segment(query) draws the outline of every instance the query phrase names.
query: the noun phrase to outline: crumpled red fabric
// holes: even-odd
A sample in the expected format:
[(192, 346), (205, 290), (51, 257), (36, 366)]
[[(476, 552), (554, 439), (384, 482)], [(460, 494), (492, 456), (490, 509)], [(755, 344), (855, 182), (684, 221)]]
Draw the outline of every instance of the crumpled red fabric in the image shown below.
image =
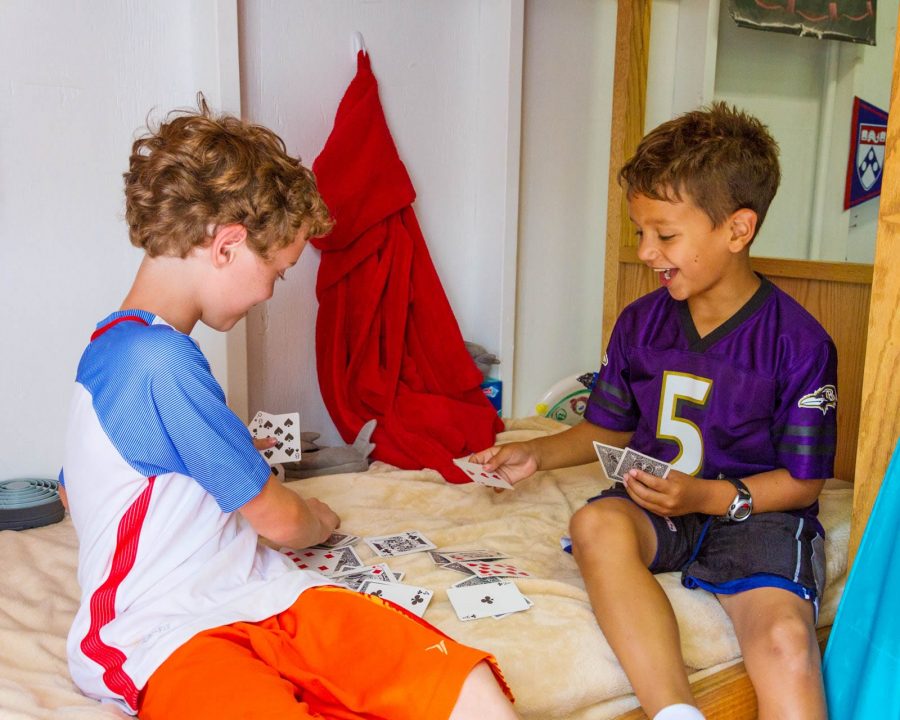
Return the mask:
[(388, 129), (367, 53), (359, 52), (357, 72), (338, 107), (333, 130), (313, 166), (319, 190), (337, 223), (329, 236), (310, 241), (321, 251), (316, 290), (319, 306), (316, 327), (317, 372), (323, 399), (340, 434), (350, 444), (366, 420), (376, 418), (373, 458), (407, 469), (434, 468), (450, 483), (470, 482), (468, 477), (451, 460), (490, 446), (504, 425), (481, 389), (482, 376), (465, 348), (464, 341), (429, 254), (411, 205), (416, 193)]

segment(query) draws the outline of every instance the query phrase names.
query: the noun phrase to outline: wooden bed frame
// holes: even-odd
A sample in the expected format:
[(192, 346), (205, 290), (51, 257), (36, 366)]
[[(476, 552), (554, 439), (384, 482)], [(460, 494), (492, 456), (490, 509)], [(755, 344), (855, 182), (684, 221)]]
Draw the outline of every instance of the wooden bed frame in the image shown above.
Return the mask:
[[(754, 267), (796, 298), (819, 319), (835, 341), (839, 357), (839, 423), (835, 476), (855, 483), (851, 524), (850, 557), (852, 561), (900, 431), (900, 306), (900, 161), (896, 151), (900, 138), (900, 101), (898, 90), (900, 32), (895, 48), (886, 158), (874, 265), (754, 258)], [(638, 259), (624, 195), (617, 181), (618, 170), (635, 149), (641, 137), (644, 118), (651, 5), (652, 0), (619, 0), (614, 76), (603, 321), (605, 347), (615, 319), (623, 307), (637, 297), (657, 287), (657, 280)], [(702, 710), (710, 720), (754, 720), (757, 716), (756, 698), (742, 662), (694, 683), (692, 687)], [(618, 720), (640, 720), (648, 717), (640, 708), (619, 716)], [(824, 649), (829, 628), (820, 631), (820, 643)]]

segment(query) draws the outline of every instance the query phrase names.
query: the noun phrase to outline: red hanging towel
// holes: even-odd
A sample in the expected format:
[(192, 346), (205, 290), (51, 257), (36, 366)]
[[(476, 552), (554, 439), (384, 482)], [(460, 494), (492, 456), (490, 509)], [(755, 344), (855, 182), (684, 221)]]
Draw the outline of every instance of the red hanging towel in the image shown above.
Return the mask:
[(316, 352), (320, 390), (334, 423), (346, 442), (351, 442), (367, 419), (376, 418), (374, 458), (406, 469), (435, 468), (448, 482), (467, 483), (469, 479), (451, 460), (489, 446), (504, 425), (480, 388), (482, 377), (468, 353), (454, 315), (439, 280), (411, 206), (416, 194), (386, 123), (367, 54), (359, 52), (357, 72), (339, 106), (331, 134), (313, 166), (319, 190), (337, 222), (331, 235), (311, 241), (322, 252), (316, 287), (319, 306), (316, 329)]

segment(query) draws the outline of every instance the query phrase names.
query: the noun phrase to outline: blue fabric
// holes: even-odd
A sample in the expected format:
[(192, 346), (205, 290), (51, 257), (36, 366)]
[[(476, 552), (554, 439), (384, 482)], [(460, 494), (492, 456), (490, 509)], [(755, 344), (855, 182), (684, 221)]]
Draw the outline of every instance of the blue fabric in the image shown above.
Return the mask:
[(134, 322), (119, 323), (92, 341), (82, 357), (76, 378), (90, 393), (100, 424), (125, 461), (140, 474), (151, 476), (176, 472), (193, 478), (212, 495), (224, 512), (232, 512), (257, 496), (270, 474), (269, 466), (255, 449), (249, 432), (240, 419), (227, 407), (223, 391), (212, 375), (207, 361), (193, 339), (164, 324), (152, 324), (156, 316), (144, 311), (118, 311), (97, 325), (101, 328), (122, 315), (136, 315), (149, 322), (149, 326)]
[(842, 597), (825, 653), (823, 670), (830, 717), (842, 720), (900, 717), (900, 617), (896, 605), (900, 592), (900, 546), (898, 542), (897, 519), (900, 514), (900, 443), (898, 443), (872, 511)]

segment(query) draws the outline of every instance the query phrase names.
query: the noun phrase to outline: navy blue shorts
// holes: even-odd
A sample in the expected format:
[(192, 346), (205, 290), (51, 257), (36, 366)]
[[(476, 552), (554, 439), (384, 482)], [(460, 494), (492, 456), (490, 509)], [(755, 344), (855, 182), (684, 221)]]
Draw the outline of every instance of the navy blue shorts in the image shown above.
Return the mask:
[[(649, 568), (654, 573), (681, 571), (682, 584), (689, 588), (700, 587), (717, 594), (732, 594), (759, 587), (780, 587), (814, 603), (817, 611), (825, 580), (824, 540), (817, 523), (803, 517), (781, 512), (753, 514), (744, 522), (727, 522), (711, 516), (696, 514), (668, 518), (643, 510), (656, 530), (657, 552)], [(587, 502), (610, 497), (626, 498), (633, 503), (622, 484), (617, 484)]]

